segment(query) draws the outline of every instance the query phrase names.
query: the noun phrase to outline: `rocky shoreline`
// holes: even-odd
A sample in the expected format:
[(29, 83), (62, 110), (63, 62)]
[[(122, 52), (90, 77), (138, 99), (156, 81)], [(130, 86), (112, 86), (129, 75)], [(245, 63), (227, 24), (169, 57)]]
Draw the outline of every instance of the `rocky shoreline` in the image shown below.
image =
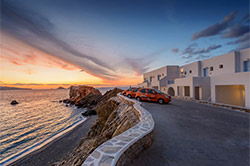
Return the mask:
[(83, 112), (83, 116), (96, 115), (96, 110), (95, 112), (94, 108), (102, 97), (102, 95), (99, 90), (89, 86), (80, 85), (82, 86), (72, 86), (70, 87), (69, 98), (67, 99), (61, 100), (58, 102), (62, 102), (66, 104), (66, 106), (73, 105), (77, 107), (78, 108), (87, 108), (87, 110), (84, 114)]
[(68, 104), (74, 105), (78, 107), (87, 107), (88, 110), (85, 116), (88, 116), (95, 112), (98, 116), (97, 119), (92, 125), (90, 130), (82, 139), (78, 145), (71, 153), (66, 156), (60, 161), (53, 165), (60, 166), (64, 166), (71, 165), (80, 166), (91, 153), (100, 145), (106, 141), (116, 136), (130, 128), (138, 123), (139, 119), (137, 113), (134, 109), (131, 103), (127, 103), (116, 97), (118, 93), (122, 91), (121, 89), (115, 88), (113, 90), (107, 91), (104, 95), (100, 95), (99, 91), (91, 87), (83, 86), (70, 88), (70, 98), (65, 100)]
[[(103, 95), (96, 89), (92, 87), (86, 86), (72, 86), (70, 90), (69, 98), (59, 101), (65, 103), (66, 106), (75, 106), (79, 108), (83, 107), (88, 109), (82, 116), (88, 116), (86, 123), (81, 124), (75, 129), (69, 132), (62, 137), (50, 143), (43, 148), (36, 151), (18, 160), (10, 165), (42, 165), (65, 166), (71, 165), (78, 166), (82, 165), (88, 156), (99, 146), (103, 143), (120, 134), (139, 123), (139, 117), (138, 112), (134, 109), (133, 104), (120, 99), (117, 94), (123, 90), (116, 88), (108, 91)], [(98, 116), (89, 116), (96, 114)]]

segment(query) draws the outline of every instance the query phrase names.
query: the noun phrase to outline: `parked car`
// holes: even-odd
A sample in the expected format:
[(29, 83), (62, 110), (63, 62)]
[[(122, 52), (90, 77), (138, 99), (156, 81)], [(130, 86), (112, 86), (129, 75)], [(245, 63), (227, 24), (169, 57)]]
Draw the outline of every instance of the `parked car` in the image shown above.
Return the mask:
[(135, 97), (137, 92), (139, 89), (140, 88), (134, 88), (133, 90), (129, 91), (127, 91), (126, 96), (130, 98), (134, 98)]
[(157, 102), (161, 104), (168, 103), (171, 101), (171, 97), (169, 95), (165, 94), (162, 92), (158, 90), (150, 88), (140, 88), (137, 92), (135, 96), (135, 98), (139, 101), (152, 101)]
[(122, 95), (127, 96), (127, 92), (131, 91), (137, 88), (133, 87), (132, 87), (126, 90), (122, 91)]
[(126, 92), (127, 93), (129, 89), (122, 91), (122, 95), (126, 96)]

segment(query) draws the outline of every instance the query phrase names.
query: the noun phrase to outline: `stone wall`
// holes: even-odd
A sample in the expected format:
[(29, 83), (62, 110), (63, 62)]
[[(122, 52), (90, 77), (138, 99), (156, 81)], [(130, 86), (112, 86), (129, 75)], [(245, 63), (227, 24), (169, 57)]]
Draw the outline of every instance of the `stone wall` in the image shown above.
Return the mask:
[(120, 157), (116, 164), (116, 166), (126, 166), (130, 165), (132, 160), (140, 155), (140, 153), (151, 146), (153, 142), (153, 132), (151, 132), (136, 142), (127, 149)]
[(120, 134), (105, 142), (94, 150), (88, 157), (82, 165), (83, 166), (113, 166), (117, 165), (118, 166), (129, 165), (132, 159), (142, 151), (147, 148), (151, 146), (153, 139), (153, 135), (154, 123), (153, 119), (151, 115), (147, 110), (142, 107), (140, 102), (133, 100), (127, 98), (119, 94), (117, 96), (121, 99), (126, 101), (134, 103), (133, 106), (138, 113), (140, 121), (139, 123), (126, 131)]
[(138, 113), (132, 105), (117, 97), (117, 92), (113, 95), (109, 95), (106, 99), (106, 101), (100, 102), (98, 104), (96, 110), (98, 117), (94, 123), (92, 124), (91, 128), (87, 134), (83, 137), (76, 148), (70, 153), (63, 158), (63, 159), (53, 165), (62, 166), (70, 166), (68, 165), (80, 166), (94, 150), (105, 142), (116, 136), (117, 136), (138, 124), (140, 121)]

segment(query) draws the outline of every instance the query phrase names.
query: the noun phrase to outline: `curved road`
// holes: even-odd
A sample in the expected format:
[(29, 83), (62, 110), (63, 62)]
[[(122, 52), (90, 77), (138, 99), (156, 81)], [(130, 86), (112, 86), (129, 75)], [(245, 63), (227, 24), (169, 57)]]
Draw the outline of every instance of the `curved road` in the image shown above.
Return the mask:
[(141, 153), (139, 157), (135, 159), (132, 164), (134, 166), (218, 166), (250, 166), (249, 157), (249, 114), (201, 104), (181, 100), (173, 99), (171, 104), (160, 105), (156, 103), (151, 103), (145, 102), (141, 105), (148, 110), (152, 115), (155, 122), (154, 137), (153, 145), (148, 149)]

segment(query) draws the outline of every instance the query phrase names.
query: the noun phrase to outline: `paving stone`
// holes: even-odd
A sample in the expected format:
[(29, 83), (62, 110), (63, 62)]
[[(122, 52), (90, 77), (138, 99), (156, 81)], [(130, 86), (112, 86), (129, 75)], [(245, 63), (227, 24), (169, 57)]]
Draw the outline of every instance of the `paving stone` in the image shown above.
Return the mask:
[(86, 161), (89, 162), (94, 161), (92, 160), (95, 160), (90, 157), (88, 157)]
[(127, 130), (126, 132), (124, 132), (123, 131), (122, 136), (126, 136), (130, 134)]
[(131, 129), (138, 129), (139, 127), (140, 126), (136, 126)]
[(123, 146), (127, 144), (128, 143), (123, 142), (120, 142), (116, 143), (116, 145), (120, 145)]
[(102, 152), (107, 153), (115, 153), (121, 149), (123, 147), (103, 147), (101, 150)]
[(118, 139), (122, 141), (125, 141), (130, 142), (133, 138), (121, 136), (116, 139)]
[(111, 142), (117, 142), (119, 140), (113, 139), (112, 138)]
[(110, 166), (114, 158), (113, 156), (109, 156), (106, 155), (102, 156), (102, 157), (98, 165), (101, 166)]
[(96, 159), (100, 158), (100, 154), (101, 156), (100, 152), (96, 151), (95, 150), (92, 154), (92, 156)]
[(128, 136), (135, 137), (136, 137), (140, 135), (141, 134), (135, 133), (133, 133)]
[(140, 130), (144, 131), (148, 131), (148, 128), (143, 128)]
[(135, 130), (134, 133), (141, 134), (144, 132), (140, 130)]
[(106, 142), (102, 145), (107, 146), (107, 145), (111, 146), (114, 145), (110, 142)]

